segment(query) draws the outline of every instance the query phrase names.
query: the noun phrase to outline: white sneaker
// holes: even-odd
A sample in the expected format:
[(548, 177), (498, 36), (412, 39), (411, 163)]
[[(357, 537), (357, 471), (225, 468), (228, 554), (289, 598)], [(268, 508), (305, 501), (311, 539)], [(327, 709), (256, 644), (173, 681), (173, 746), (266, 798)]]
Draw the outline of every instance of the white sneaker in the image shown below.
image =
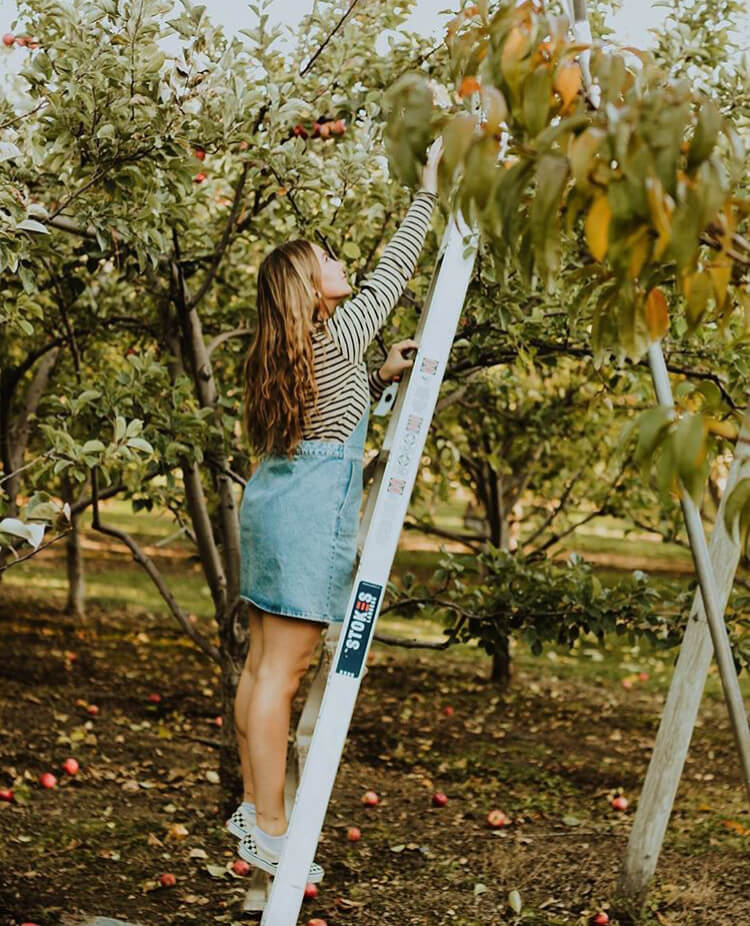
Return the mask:
[[(238, 851), (241, 858), (271, 875), (275, 875), (279, 865), (279, 857), (259, 846), (254, 837), (252, 831), (241, 838)], [(308, 883), (318, 883), (324, 878), (324, 869), (314, 861), (310, 867), (307, 879)]]
[(256, 814), (247, 810), (241, 803), (226, 822), (226, 827), (236, 838), (241, 839), (246, 835), (250, 833), (252, 827), (256, 822)]

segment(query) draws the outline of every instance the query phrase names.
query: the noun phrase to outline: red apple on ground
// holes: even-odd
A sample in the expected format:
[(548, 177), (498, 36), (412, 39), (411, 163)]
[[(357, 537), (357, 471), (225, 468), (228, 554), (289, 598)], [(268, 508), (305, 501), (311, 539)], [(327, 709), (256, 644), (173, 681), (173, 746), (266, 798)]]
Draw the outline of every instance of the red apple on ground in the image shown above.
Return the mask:
[(176, 885), (176, 878), (173, 873), (166, 872), (161, 875), (160, 880), (160, 884), (164, 887), (170, 887)]
[(313, 918), (308, 921), (307, 926), (327, 926), (327, 922), (321, 918)]
[(220, 727), (223, 725), (223, 717), (221, 716), (217, 716), (214, 720), (215, 725), (216, 725)]
[(376, 792), (372, 791), (367, 791), (362, 798), (362, 803), (368, 806), (376, 806), (379, 802), (379, 798)]
[(206, 179), (206, 175), (204, 172), (200, 172), (195, 175), (193, 179), (195, 183), (201, 183)]
[(625, 811), (628, 806), (628, 802), (627, 798), (621, 795), (618, 795), (612, 800), (611, 805), (615, 810), (621, 811)]
[(74, 775), (78, 773), (79, 769), (79, 764), (75, 758), (69, 757), (71, 758), (66, 759), (62, 767), (65, 772), (70, 775)]
[(303, 895), (305, 899), (315, 899), (318, 895), (318, 889), (316, 884), (312, 883), (307, 883), (305, 887)]
[(233, 863), (232, 868), (235, 873), (239, 875), (244, 876), (248, 874), (251, 866), (246, 861), (242, 859), (238, 859)]
[(87, 706), (87, 712), (93, 716), (98, 715), (99, 711), (99, 707), (95, 704), (91, 704)]
[(433, 806), (440, 807), (445, 806), (448, 801), (448, 797), (442, 792), (437, 792), (433, 794), (432, 801)]
[(153, 692), (148, 694), (148, 701), (154, 703), (158, 703), (163, 699), (159, 693)]
[(454, 713), (454, 709), (452, 706), (448, 705), (446, 706), (445, 706), (443, 710), (443, 714), (446, 716), (452, 716)]
[(2, 38), (3, 44), (7, 46), (12, 46), (15, 42), (15, 36), (10, 33), (5, 33)]
[(486, 819), (487, 825), (491, 828), (495, 829), (510, 825), (511, 821), (504, 812), (498, 809), (493, 809), (488, 814)]
[(22, 923), (21, 926), (38, 926), (38, 924), (30, 922), (24, 922), (26, 923)]
[(361, 830), (357, 827), (353, 826), (348, 828), (347, 833), (347, 840), (354, 842), (360, 840), (361, 836)]
[(55, 787), (57, 783), (57, 779), (51, 772), (46, 772), (40, 775), (39, 780), (40, 784), (45, 788), (50, 789)]
[(648, 680), (649, 678), (649, 673), (648, 673), (644, 671), (639, 673), (639, 680), (644, 682)]
[(602, 911), (595, 914), (591, 921), (594, 926), (605, 926), (610, 923), (609, 917), (607, 913)]
[(13, 790), (9, 788), (7, 789), (0, 789), (0, 801), (12, 802), (13, 798)]
[(206, 153), (204, 149), (198, 147), (194, 149), (194, 155), (198, 160), (202, 161), (205, 159)]

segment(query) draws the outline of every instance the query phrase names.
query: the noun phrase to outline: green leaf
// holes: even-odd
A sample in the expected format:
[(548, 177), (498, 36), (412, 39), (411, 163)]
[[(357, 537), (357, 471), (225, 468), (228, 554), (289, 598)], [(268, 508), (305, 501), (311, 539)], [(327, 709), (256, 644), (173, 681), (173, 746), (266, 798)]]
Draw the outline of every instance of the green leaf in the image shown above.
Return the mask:
[(15, 226), (16, 230), (21, 231), (19, 230), (34, 232), (45, 234), (49, 234), (49, 229), (43, 224), (33, 219), (28, 218), (23, 220)]
[(126, 446), (143, 451), (147, 453), (153, 453), (153, 448), (151, 444), (143, 438), (135, 437), (136, 438), (131, 438), (126, 442)]
[(515, 914), (520, 914), (522, 909), (522, 901), (520, 893), (518, 890), (514, 889), (508, 893), (508, 904)]
[(692, 170), (708, 158), (716, 143), (721, 126), (722, 116), (717, 106), (710, 99), (706, 99), (701, 106), (695, 131), (689, 147), (687, 165), (689, 170)]

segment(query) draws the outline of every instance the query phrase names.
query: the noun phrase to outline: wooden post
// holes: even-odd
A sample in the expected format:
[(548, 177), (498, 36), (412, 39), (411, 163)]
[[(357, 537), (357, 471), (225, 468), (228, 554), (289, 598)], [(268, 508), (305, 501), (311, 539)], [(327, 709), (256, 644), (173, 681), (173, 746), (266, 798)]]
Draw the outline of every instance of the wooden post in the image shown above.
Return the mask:
[[(617, 888), (617, 897), (642, 906), (651, 879), (654, 873), (681, 776), (713, 652), (713, 646), (700, 591), (697, 589), (641, 794)], [(750, 408), (745, 413), (735, 451), (735, 456), (720, 504), (709, 546), (720, 607), (723, 613), (728, 601), (740, 556), (739, 546), (727, 532), (724, 521), (725, 500), (739, 479), (750, 477)]]

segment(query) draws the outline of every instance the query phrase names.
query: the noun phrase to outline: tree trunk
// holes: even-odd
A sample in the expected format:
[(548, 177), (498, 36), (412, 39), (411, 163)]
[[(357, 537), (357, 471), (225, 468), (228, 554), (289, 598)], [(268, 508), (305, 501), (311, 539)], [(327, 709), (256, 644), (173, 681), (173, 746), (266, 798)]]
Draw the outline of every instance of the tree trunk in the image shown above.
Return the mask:
[(67, 475), (64, 471), (61, 480), (61, 484), (63, 499), (71, 505), (71, 523), (72, 529), (66, 538), (66, 561), (68, 585), (68, 595), (64, 613), (81, 618), (85, 617), (85, 591), (84, 564), (81, 550), (79, 529), (80, 513), (75, 512), (73, 508), (74, 500), (72, 486)]
[(502, 693), (506, 692), (510, 684), (513, 672), (512, 669), (512, 662), (509, 649), (509, 640), (506, 636), (498, 645), (493, 654), (492, 659), (492, 665), (490, 675), (490, 681), (497, 686)]
[(219, 756), (219, 769), (222, 819), (228, 818), (242, 799), (243, 785), (234, 721), (234, 703), (236, 690), (245, 660), (249, 641), (249, 617), (246, 603), (241, 599), (237, 599), (232, 612), (226, 620), (217, 615), (220, 636), (221, 666), (220, 684), (221, 688), (222, 720)]

